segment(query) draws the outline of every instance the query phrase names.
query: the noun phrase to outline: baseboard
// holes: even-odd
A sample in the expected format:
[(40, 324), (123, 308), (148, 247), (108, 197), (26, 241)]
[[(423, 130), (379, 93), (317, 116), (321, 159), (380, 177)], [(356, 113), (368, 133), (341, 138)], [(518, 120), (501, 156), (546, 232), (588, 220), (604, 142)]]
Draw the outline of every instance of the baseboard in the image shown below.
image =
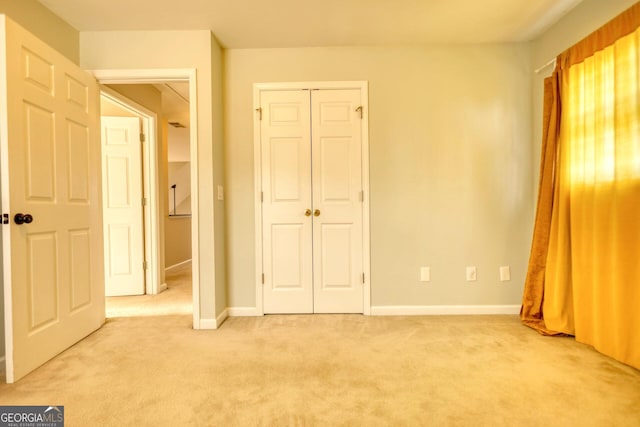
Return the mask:
[(511, 315), (520, 313), (520, 305), (456, 305), (452, 306), (448, 305), (435, 305), (431, 306), (371, 306), (371, 315), (386, 316), (403, 315), (401, 316), (420, 315)]
[[(453, 306), (437, 305), (432, 306), (371, 306), (371, 315), (383, 316), (404, 315), (402, 316), (413, 315), (517, 315), (520, 311), (520, 305), (457, 305)], [(230, 307), (226, 309), (229, 317), (239, 317), (262, 316), (256, 307)]]
[(165, 267), (165, 273), (170, 271), (171, 270), (178, 268), (192, 261), (192, 259), (189, 259), (182, 262), (172, 265), (168, 267)]
[(229, 317), (243, 317), (262, 316), (262, 312), (261, 314), (256, 307), (229, 307), (227, 309)]
[(216, 321), (216, 327), (219, 328), (224, 322), (228, 317), (228, 311), (229, 310), (225, 309), (217, 316)]
[(168, 289), (168, 286), (166, 282), (159, 285), (158, 293), (160, 293)]
[(218, 329), (227, 318), (228, 316), (228, 309), (224, 309), (215, 319), (207, 319), (201, 318), (199, 324), (199, 329), (206, 330), (213, 330)]

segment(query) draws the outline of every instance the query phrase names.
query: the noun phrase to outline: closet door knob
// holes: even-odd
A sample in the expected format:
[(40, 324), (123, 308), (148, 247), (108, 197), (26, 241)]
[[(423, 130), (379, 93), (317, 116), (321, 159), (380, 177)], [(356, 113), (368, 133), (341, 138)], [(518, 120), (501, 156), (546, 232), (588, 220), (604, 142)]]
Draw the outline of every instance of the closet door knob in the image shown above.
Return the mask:
[(307, 209), (305, 212), (305, 216), (309, 217), (309, 215), (310, 217), (312, 213), (311, 209)]
[(314, 216), (318, 217), (319, 215), (320, 217), (320, 213), (321, 213), (319, 209), (315, 209), (314, 213), (313, 211)]

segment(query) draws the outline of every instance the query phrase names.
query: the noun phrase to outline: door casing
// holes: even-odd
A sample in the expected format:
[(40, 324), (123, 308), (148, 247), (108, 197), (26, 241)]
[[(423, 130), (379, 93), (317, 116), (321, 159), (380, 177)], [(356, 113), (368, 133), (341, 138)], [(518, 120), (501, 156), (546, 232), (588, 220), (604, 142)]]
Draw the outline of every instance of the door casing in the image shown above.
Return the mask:
[(364, 273), (363, 294), (363, 315), (371, 315), (370, 256), (369, 174), (368, 93), (368, 81), (337, 81), (335, 82), (297, 82), (255, 83), (253, 87), (254, 123), (254, 178), (255, 264), (256, 304), (255, 315), (264, 315), (263, 298), (263, 275), (262, 222), (261, 195), (262, 187), (260, 117), (260, 98), (263, 91), (330, 89), (360, 89), (363, 108), (362, 127), (362, 177), (363, 199), (363, 269)]
[[(190, 151), (191, 185), (192, 239), (192, 273), (193, 305), (193, 329), (201, 329), (200, 296), (199, 253), (198, 172), (198, 147), (197, 92), (196, 69), (117, 69), (115, 70), (92, 70), (91, 72), (96, 78), (100, 84), (145, 84), (164, 83), (168, 81), (189, 81), (190, 110), (189, 114), (190, 120)], [(159, 216), (160, 209), (159, 204), (155, 203), (151, 208)], [(157, 253), (157, 259), (160, 259), (159, 244), (156, 244), (154, 249)], [(160, 274), (159, 262), (152, 267)], [(157, 177), (151, 182), (157, 182)]]

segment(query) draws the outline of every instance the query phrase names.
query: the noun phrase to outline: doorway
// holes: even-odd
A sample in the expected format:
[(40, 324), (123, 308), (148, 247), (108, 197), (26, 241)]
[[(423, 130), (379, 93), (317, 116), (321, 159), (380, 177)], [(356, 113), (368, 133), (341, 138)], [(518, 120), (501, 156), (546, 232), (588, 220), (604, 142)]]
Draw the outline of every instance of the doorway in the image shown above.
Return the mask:
[[(181, 265), (179, 271), (166, 273), (168, 279), (172, 280), (171, 275), (176, 274), (189, 277), (189, 292), (190, 310), (193, 314), (193, 325), (195, 329), (200, 329), (198, 256), (197, 183), (197, 154), (197, 119), (195, 70), (187, 69), (183, 70), (94, 70), (93, 74), (102, 85), (152, 85), (156, 86), (168, 83), (180, 82), (186, 85), (188, 94), (188, 117), (185, 124), (189, 129), (188, 142), (190, 146), (190, 163), (188, 169), (188, 178), (191, 188), (190, 206), (191, 224), (188, 228), (188, 237), (190, 237), (190, 251), (192, 260)], [(165, 289), (167, 282), (164, 281), (165, 273), (164, 253), (161, 253), (161, 238), (160, 227), (162, 223), (166, 223), (168, 214), (166, 207), (170, 196), (166, 193), (161, 194), (165, 189), (160, 187), (158, 180), (158, 170), (149, 172), (153, 179), (149, 180), (149, 193), (145, 187), (145, 194), (157, 196), (155, 201), (150, 198), (146, 201), (150, 212), (155, 215), (156, 225), (151, 227), (152, 231), (149, 235), (145, 235), (145, 241), (156, 238), (155, 244), (145, 244), (145, 250), (151, 250), (156, 260), (149, 261), (152, 257), (147, 256), (147, 270), (159, 276), (157, 293)], [(158, 159), (161, 154), (151, 150), (149, 165), (152, 169), (158, 165)], [(150, 130), (154, 132), (155, 126), (150, 126)], [(161, 296), (166, 297), (167, 292), (162, 292)], [(147, 220), (145, 216), (145, 232)]]
[(257, 194), (256, 227), (258, 231), (256, 245), (257, 265), (261, 267), (258, 280), (257, 302), (263, 313), (370, 313), (369, 260), (367, 86), (366, 82), (292, 84), (255, 84), (254, 97), (256, 108), (255, 132), (256, 186)]

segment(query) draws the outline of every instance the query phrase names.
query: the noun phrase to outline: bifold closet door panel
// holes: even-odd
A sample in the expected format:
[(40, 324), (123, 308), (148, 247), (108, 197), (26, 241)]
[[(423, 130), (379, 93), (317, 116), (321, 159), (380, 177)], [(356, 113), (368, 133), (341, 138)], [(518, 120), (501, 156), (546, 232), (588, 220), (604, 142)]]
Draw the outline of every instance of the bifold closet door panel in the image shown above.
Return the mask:
[(363, 313), (363, 290), (362, 277), (363, 271), (362, 194), (362, 123), (358, 109), (361, 104), (360, 90), (319, 90), (311, 92), (312, 178), (313, 215), (314, 313)]
[(263, 201), (262, 206), (263, 267), (264, 274), (263, 305), (264, 313), (313, 313), (312, 219), (311, 178), (310, 93), (307, 89), (287, 91), (264, 91), (261, 95), (262, 118), (261, 123), (261, 160)]

